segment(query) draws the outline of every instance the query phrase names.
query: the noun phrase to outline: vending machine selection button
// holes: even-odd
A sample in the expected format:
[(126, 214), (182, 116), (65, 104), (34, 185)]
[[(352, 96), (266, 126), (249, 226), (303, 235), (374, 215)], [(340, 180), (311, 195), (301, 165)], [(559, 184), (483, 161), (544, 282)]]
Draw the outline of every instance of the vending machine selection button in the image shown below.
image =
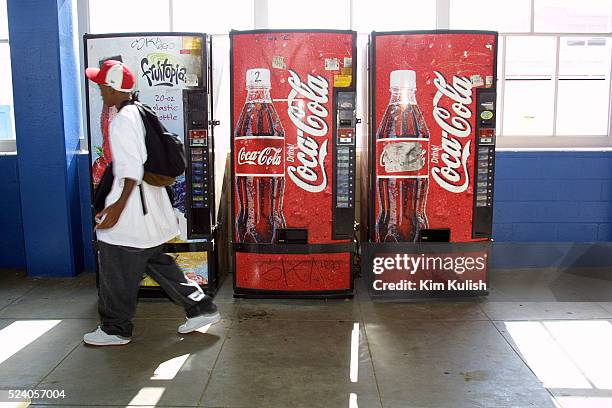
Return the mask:
[(349, 145), (353, 143), (354, 137), (354, 132), (353, 128), (339, 128), (337, 133), (338, 139), (338, 144), (347, 145)]
[(191, 146), (207, 146), (207, 130), (205, 129), (193, 129), (188, 131), (189, 142)]
[(486, 120), (491, 120), (493, 117), (493, 112), (490, 110), (483, 110), (480, 115), (481, 119)]

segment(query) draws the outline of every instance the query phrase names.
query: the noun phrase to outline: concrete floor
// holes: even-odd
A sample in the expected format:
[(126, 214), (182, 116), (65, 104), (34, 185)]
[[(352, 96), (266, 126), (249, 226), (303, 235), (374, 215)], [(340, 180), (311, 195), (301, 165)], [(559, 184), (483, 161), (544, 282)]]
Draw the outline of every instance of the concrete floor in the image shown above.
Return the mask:
[[(65, 390), (65, 398), (36, 400), (29, 406), (60, 406), (267, 407), (549, 407), (612, 407), (612, 282), (608, 271), (550, 270), (495, 271), (491, 277), (491, 294), (488, 298), (459, 301), (422, 301), (415, 303), (371, 302), (363, 282), (358, 281), (355, 299), (331, 301), (279, 300), (233, 300), (231, 278), (225, 281), (216, 299), (224, 320), (207, 332), (181, 336), (175, 330), (183, 320), (182, 310), (167, 301), (140, 301), (135, 321), (135, 335), (130, 345), (112, 348), (92, 348), (81, 343), (82, 334), (97, 327), (95, 276), (86, 273), (75, 279), (27, 279), (13, 271), (0, 271), (0, 389), (24, 389)], [(351, 350), (352, 332), (359, 344)]]

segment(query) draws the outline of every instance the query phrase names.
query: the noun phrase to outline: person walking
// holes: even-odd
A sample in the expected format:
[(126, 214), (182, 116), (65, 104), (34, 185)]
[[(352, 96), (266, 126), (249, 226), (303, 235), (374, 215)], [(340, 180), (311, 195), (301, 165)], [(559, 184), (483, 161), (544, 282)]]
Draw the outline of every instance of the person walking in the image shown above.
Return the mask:
[(186, 334), (203, 327), (220, 321), (220, 315), (210, 296), (206, 295), (196, 282), (187, 278), (172, 257), (163, 252), (163, 244), (179, 234), (178, 220), (175, 215), (166, 189), (148, 184), (144, 180), (144, 165), (147, 159), (145, 126), (138, 107), (134, 104), (132, 92), (135, 85), (135, 76), (128, 66), (119, 61), (107, 60), (98, 68), (86, 68), (86, 77), (99, 85), (104, 107), (116, 106), (118, 112), (110, 124), (110, 147), (113, 159), (112, 163), (113, 179), (112, 186), (105, 200), (105, 208), (95, 216), (99, 255), (99, 298), (98, 307), (101, 323), (95, 331), (85, 334), (83, 339), (86, 344), (99, 346), (124, 345), (131, 341), (133, 326), (132, 319), (135, 312), (140, 281), (145, 272), (157, 282), (173, 301), (185, 309), (188, 320), (177, 329), (179, 333)]

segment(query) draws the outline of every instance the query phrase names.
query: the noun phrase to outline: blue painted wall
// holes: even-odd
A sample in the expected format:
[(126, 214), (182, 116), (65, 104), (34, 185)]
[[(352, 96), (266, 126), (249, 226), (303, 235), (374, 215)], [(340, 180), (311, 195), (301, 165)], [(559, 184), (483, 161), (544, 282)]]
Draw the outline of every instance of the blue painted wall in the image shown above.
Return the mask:
[(83, 269), (83, 257), (77, 160), (81, 121), (80, 110), (78, 60), (73, 39), (74, 29), (72, 25), (72, 0), (8, 0), (7, 5), (9, 28), (17, 152), (17, 166), (19, 170), (21, 211), (25, 251), (29, 276), (74, 276)]
[(25, 255), (19, 186), (19, 181), (16, 155), (0, 155), (0, 255), (0, 268), (16, 268), (20, 269), (25, 268), (26, 264)]
[(494, 199), (494, 239), (499, 242), (533, 242), (537, 241), (560, 242), (601, 242), (612, 241), (612, 152), (497, 152), (497, 157)]

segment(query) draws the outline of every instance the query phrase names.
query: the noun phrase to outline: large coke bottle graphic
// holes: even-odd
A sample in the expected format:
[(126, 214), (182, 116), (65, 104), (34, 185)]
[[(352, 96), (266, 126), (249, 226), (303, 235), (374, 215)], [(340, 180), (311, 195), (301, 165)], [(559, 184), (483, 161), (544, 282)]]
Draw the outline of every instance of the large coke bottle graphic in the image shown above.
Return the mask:
[(425, 211), (428, 187), (428, 170), (429, 132), (416, 99), (416, 72), (411, 70), (397, 70), (390, 73), (391, 99), (376, 133), (377, 171), (377, 193), (378, 209), (375, 228), (375, 242), (413, 242), (418, 240), (420, 230), (427, 228), (428, 223)]
[(285, 179), (284, 149), (285, 133), (270, 96), (270, 70), (262, 68), (248, 70), (246, 76), (247, 98), (237, 123), (234, 135), (234, 153), (237, 213), (235, 225), (235, 238), (237, 242), (260, 243), (275, 243), (278, 228), (285, 228), (285, 222), (283, 211), (283, 198)]

